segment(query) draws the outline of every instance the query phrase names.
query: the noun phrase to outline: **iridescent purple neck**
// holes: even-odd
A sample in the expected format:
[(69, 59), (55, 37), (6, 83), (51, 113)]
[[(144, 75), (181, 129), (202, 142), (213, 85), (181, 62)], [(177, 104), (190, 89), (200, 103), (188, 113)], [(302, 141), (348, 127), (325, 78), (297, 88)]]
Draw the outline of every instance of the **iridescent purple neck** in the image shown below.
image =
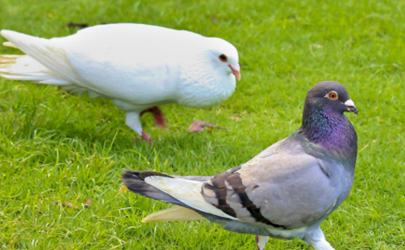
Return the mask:
[(357, 150), (357, 136), (353, 126), (344, 114), (336, 112), (325, 107), (324, 109), (309, 106), (304, 109), (304, 112), (302, 126), (299, 131), (310, 143), (308, 147), (312, 148), (321, 146), (323, 154), (328, 157), (333, 157), (343, 161), (347, 161), (354, 165), (356, 160)]

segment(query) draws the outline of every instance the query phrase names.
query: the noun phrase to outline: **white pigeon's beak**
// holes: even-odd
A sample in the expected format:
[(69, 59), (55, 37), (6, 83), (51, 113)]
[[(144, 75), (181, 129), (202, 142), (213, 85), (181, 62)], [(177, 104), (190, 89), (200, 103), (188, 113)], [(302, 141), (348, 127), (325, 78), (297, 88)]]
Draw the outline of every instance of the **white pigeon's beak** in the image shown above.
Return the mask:
[(241, 79), (240, 66), (239, 64), (235, 64), (233, 65), (228, 65), (230, 68), (232, 72), (239, 81)]
[(355, 113), (356, 115), (358, 114), (358, 110), (355, 106), (354, 102), (350, 99), (348, 99), (344, 104), (347, 108), (348, 111), (351, 112)]

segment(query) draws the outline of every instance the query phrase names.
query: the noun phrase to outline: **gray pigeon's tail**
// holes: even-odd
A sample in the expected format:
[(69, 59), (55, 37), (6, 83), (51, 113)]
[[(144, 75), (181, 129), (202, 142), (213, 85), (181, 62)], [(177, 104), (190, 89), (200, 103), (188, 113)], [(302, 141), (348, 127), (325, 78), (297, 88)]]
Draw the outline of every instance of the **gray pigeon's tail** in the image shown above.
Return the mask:
[(147, 177), (154, 176), (163, 176), (173, 178), (172, 176), (167, 175), (155, 172), (143, 172), (124, 169), (124, 172), (122, 176), (122, 180), (129, 190), (135, 193), (146, 197), (171, 203), (185, 207), (190, 208), (187, 205), (171, 196), (164, 192), (150, 185), (143, 180)]
[[(197, 213), (194, 209), (175, 198), (168, 194), (156, 188), (149, 184), (144, 181), (148, 177), (159, 176), (163, 176), (169, 178), (177, 178), (172, 176), (171, 176), (160, 173), (154, 172), (143, 172), (135, 171), (124, 169), (124, 172), (122, 176), (122, 180), (129, 190), (140, 195), (157, 200), (159, 200), (175, 204), (180, 206), (174, 206), (170, 208), (153, 213), (144, 218), (141, 222), (164, 221), (170, 221), (193, 220), (197, 220), (206, 219), (201, 215), (206, 213), (201, 212)], [(196, 177), (186, 177), (187, 179), (191, 178), (191, 179)]]

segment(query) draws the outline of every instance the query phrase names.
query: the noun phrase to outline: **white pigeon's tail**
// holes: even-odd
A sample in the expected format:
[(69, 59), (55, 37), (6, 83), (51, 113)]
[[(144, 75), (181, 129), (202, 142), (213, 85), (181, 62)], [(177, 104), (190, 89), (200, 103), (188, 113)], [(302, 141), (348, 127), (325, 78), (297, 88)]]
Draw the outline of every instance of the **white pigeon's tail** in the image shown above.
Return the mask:
[(17, 80), (30, 80), (37, 83), (55, 85), (70, 85), (78, 80), (77, 77), (68, 60), (63, 49), (53, 46), (51, 41), (47, 39), (35, 37), (9, 30), (2, 30), (1, 35), (10, 41), (3, 44), (5, 46), (17, 48), (28, 54), (26, 55), (0, 55), (0, 75), (8, 79)]
[(43, 84), (60, 85), (69, 84), (69, 82), (61, 79), (54, 75), (44, 66), (34, 59), (26, 55), (0, 55), (0, 76), (12, 80), (29, 80), (34, 82)]

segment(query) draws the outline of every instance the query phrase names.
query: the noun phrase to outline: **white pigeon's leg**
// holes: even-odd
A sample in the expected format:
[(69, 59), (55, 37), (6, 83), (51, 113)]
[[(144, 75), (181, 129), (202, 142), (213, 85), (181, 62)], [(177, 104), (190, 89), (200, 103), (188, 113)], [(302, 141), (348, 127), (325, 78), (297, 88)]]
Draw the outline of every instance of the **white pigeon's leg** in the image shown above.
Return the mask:
[(264, 250), (265, 246), (268, 241), (270, 237), (266, 236), (256, 235), (255, 238), (258, 249), (259, 250)]
[(303, 240), (309, 244), (316, 250), (335, 250), (325, 238), (325, 237), (319, 225), (317, 227), (309, 228)]
[(146, 132), (142, 130), (142, 127), (140, 119), (139, 112), (134, 112), (128, 111), (130, 112), (126, 112), (126, 125), (128, 126), (142, 137), (142, 139), (148, 141), (151, 146), (152, 144), (152, 139)]
[(165, 128), (166, 126), (165, 121), (162, 110), (159, 107), (155, 106), (154, 107), (147, 109), (141, 112), (140, 115), (141, 117), (144, 113), (149, 112), (151, 112), (153, 116), (155, 121), (155, 125), (161, 127)]
[(156, 106), (149, 109), (151, 110), (151, 111), (155, 120), (156, 125), (160, 127), (166, 127), (165, 121), (162, 110)]

